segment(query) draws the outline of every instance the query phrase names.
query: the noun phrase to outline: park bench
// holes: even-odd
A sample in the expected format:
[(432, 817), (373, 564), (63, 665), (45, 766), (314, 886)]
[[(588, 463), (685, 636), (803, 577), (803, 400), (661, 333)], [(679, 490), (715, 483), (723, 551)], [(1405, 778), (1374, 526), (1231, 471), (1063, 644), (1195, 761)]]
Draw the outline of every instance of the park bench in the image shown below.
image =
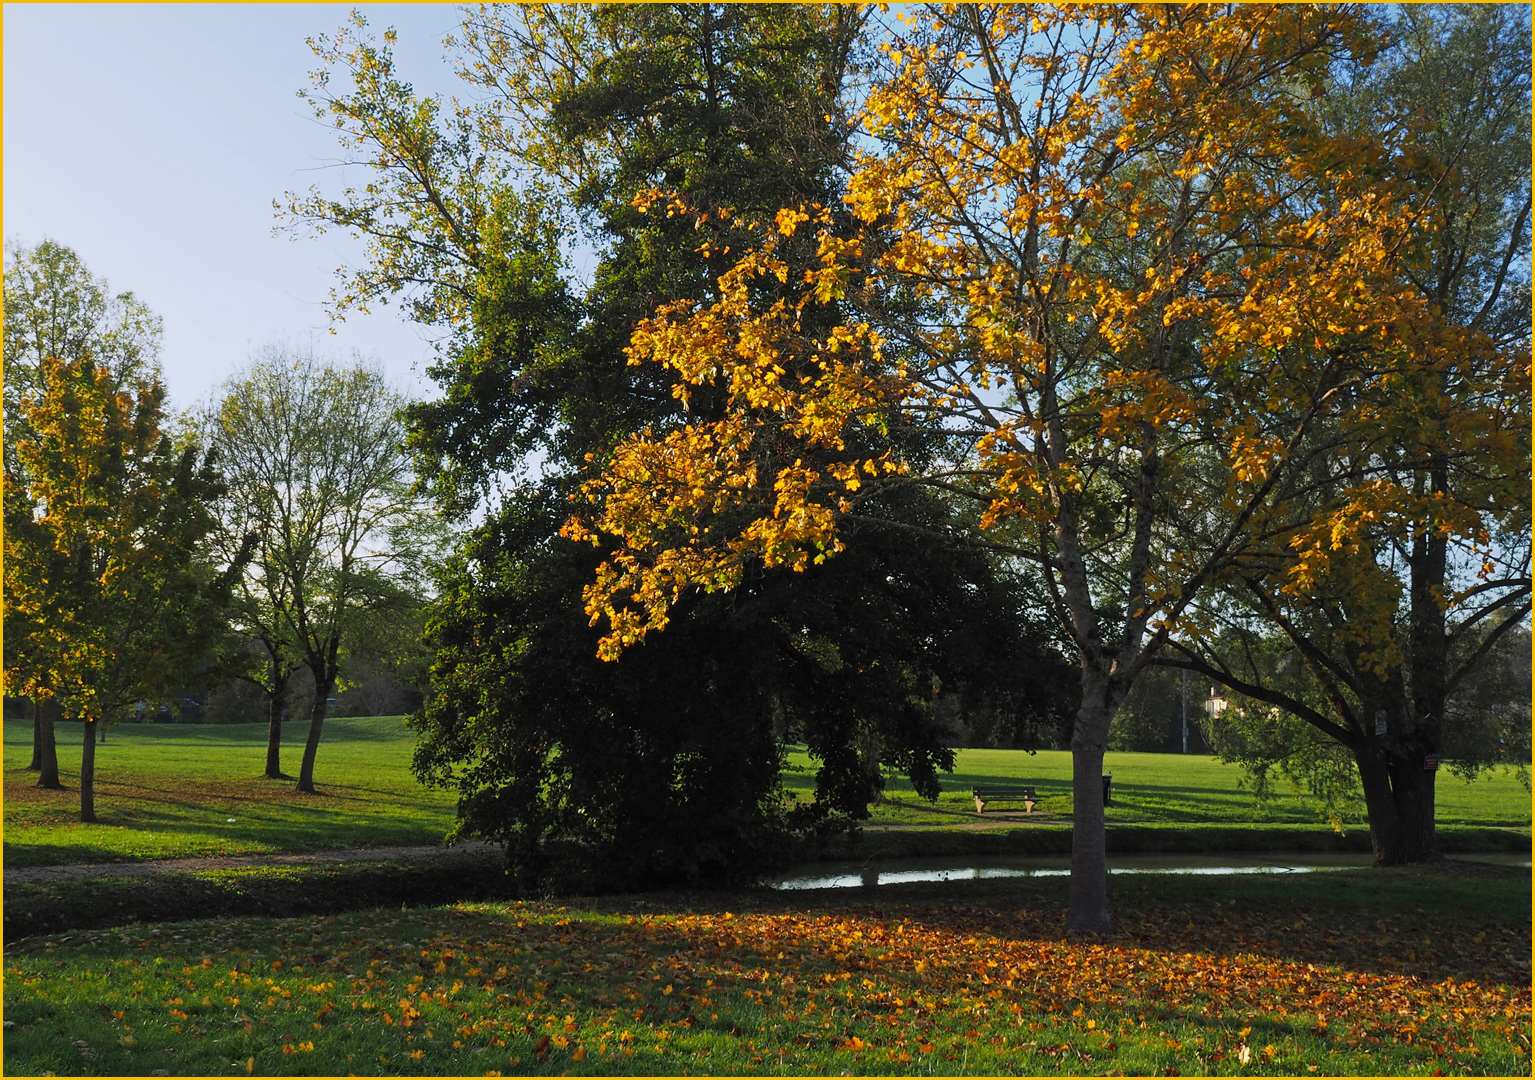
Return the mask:
[(1038, 801), (1034, 787), (1028, 786), (989, 786), (972, 788), (978, 815), (982, 814), (987, 803), (994, 801), (1024, 801), (1025, 814), (1031, 814)]

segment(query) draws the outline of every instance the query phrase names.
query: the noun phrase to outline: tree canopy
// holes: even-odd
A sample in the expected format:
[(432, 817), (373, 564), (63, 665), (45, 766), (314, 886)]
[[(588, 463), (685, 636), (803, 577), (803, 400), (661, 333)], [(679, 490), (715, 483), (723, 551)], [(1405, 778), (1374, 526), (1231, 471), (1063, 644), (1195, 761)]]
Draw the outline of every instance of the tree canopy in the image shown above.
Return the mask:
[[(52, 702), (86, 724), (81, 775), (81, 819), (94, 821), (93, 772), (96, 725), (118, 719), (138, 703), (164, 701), (206, 655), (219, 628), (229, 588), (228, 574), (215, 573), (204, 541), (214, 524), (208, 504), (222, 489), (213, 461), (193, 444), (176, 445), (163, 428), (163, 389), (157, 382), (133, 392), (117, 389), (111, 373), (89, 360), (43, 360), (38, 397), (22, 396), (19, 410), (28, 435), (15, 448), (20, 471), (6, 470), (5, 506), (6, 682), (12, 692)], [(231, 567), (238, 573), (243, 552)]]
[(299, 790), (313, 791), (315, 761), (329, 697), (335, 687), (345, 650), (367, 619), (390, 607), (417, 603), (425, 584), (425, 559), (434, 553), (439, 531), (414, 494), (399, 412), (404, 403), (378, 370), (360, 362), (349, 366), (329, 363), (307, 351), (273, 345), (227, 382), (205, 425), (230, 483), (221, 504), (226, 548), (249, 543), (252, 557), (239, 580), (236, 628), (266, 649), (275, 707), (276, 685), (299, 662), (315, 676), (309, 728), (298, 778)]
[[(36, 440), (22, 403), (44, 395), (45, 360), (53, 358), (76, 362), (89, 360), (107, 375), (114, 388), (132, 393), (155, 382), (159, 376), (160, 319), (130, 293), (113, 294), (105, 280), (94, 276), (71, 248), (47, 238), (32, 248), (10, 241), (6, 246), (4, 282), (4, 462), (9, 489), (19, 493), (27, 487), (25, 468), (16, 451), (22, 443)], [(34, 700), (34, 763), (40, 771), (40, 786), (59, 787), (53, 723), (58, 703), (50, 699)], [(17, 652), (32, 650), (35, 644), (9, 620), (6, 637), (7, 669), (15, 668)], [(13, 527), (24, 530), (27, 526), (17, 517)]]
[[(570, 525), (575, 536), (620, 538), (588, 592), (588, 610), (610, 628), (603, 647), (612, 656), (665, 625), (680, 596), (737, 587), (752, 563), (807, 568), (841, 551), (845, 532), (882, 492), (919, 486), (976, 503), (975, 534), (1035, 562), (1081, 662), (1081, 700), (1074, 731), (1072, 928), (1108, 929), (1100, 772), (1110, 719), (1137, 674), (1178, 633), (1196, 630), (1195, 598), (1254, 545), (1294, 538), (1301, 475), (1336, 464), (1323, 448), (1370, 425), (1371, 405), (1415, 367), (1415, 345), (1435, 334), (1430, 305), (1396, 273), (1417, 210), (1394, 173), (1400, 149), (1392, 133), (1331, 128), (1318, 110), (1342, 65), (1371, 58), (1379, 42), (1356, 10), (1340, 7), (1077, 7), (928, 8), (893, 27), (862, 116), (868, 139), (845, 200), (864, 228), (847, 236), (828, 207), (790, 205), (750, 223), (760, 237), (721, 274), (718, 299), (663, 305), (633, 333), (631, 359), (673, 369), (684, 390), (718, 403), (681, 427), (625, 440), (587, 489), (599, 507)], [(861, 454), (856, 432), (908, 425), (943, 443), (944, 452), (916, 460), (896, 446)], [(652, 213), (700, 219), (705, 211), (661, 185), (637, 202)], [(813, 319), (830, 304), (850, 312), (821, 328)], [(806, 230), (817, 239), (810, 259), (793, 248)]]
[[(393, 74), (388, 49), (349, 36), (317, 43), (331, 70), (349, 74), (354, 92), (337, 94), (322, 77), (316, 104), (374, 164), (377, 185), (339, 200), (291, 199), (290, 209), (316, 225), (357, 228), (378, 245), (366, 268), (345, 275), (337, 304), (414, 289), (411, 312), (450, 331), (444, 361), (432, 370), (445, 394), (412, 409), (413, 441), (425, 477), (450, 513), (484, 506), (485, 524), (469, 533), (448, 570), (430, 635), (438, 653), (417, 762), (423, 776), (459, 787), (462, 831), (504, 839), (514, 868), (534, 875), (547, 837), (587, 840), (615, 881), (744, 878), (782, 851), (787, 818), (778, 785), (780, 739), (803, 738), (821, 762), (811, 819), (861, 818), (892, 765), (935, 794), (937, 769), (951, 762), (933, 719), (934, 685), (1000, 703), (1021, 739), (1056, 727), (1061, 662), (1046, 639), (1038, 606), (996, 554), (974, 549), (956, 559), (911, 542), (920, 529), (940, 531), (960, 507), (924, 492), (891, 493), (887, 512), (909, 529), (861, 534), (856, 557), (809, 579), (777, 571), (754, 576), (733, 598), (702, 598), (679, 613), (677, 632), (612, 665), (595, 659), (600, 634), (582, 608), (581, 592), (602, 555), (558, 535), (586, 470), (632, 432), (679, 426), (701, 402), (676, 393), (673, 373), (629, 363), (624, 351), (634, 324), (663, 299), (712, 297), (731, 249), (751, 240), (729, 208), (768, 212), (786, 200), (836, 198), (848, 152), (843, 96), (861, 16), (849, 8), (700, 6), (494, 9), (470, 16), (457, 43), (466, 73), (490, 98), (475, 108), (416, 101)], [(705, 221), (641, 213), (633, 197), (663, 177), (712, 210)], [(573, 281), (555, 253), (574, 241), (576, 223), (599, 253), (589, 284)], [(423, 214), (423, 192), (442, 208)]]
[(48, 358), (79, 360), (88, 357), (121, 388), (132, 390), (140, 383), (152, 383), (160, 374), (158, 355), (163, 331), (162, 320), (130, 292), (112, 294), (106, 279), (93, 276), (73, 249), (47, 238), (31, 249), (14, 242), (7, 243), (4, 282), (4, 329), (5, 401), (7, 416), (14, 419), (22, 396), (40, 394), (43, 361)]
[(1288, 511), (1298, 530), (1287, 542), (1256, 546), (1208, 609), (1224, 630), (1189, 643), (1188, 662), (1241, 694), (1222, 719), (1223, 747), (1261, 774), (1276, 764), (1334, 805), (1362, 789), (1378, 859), (1387, 863), (1434, 858), (1434, 758), (1452, 752), (1463, 772), (1493, 761), (1527, 761), (1528, 734), (1510, 736), (1507, 711), (1468, 703), (1501, 682), (1512, 706), (1529, 694), (1490, 676), (1507, 664), (1495, 658), (1502, 638), (1527, 630), (1530, 603), (1529, 24), (1508, 7), (1403, 9), (1386, 28), (1392, 36), (1379, 61), (1342, 87), (1323, 115), (1339, 128), (1402, 130), (1396, 173), (1416, 219), (1394, 267), (1427, 316), (1414, 346), (1416, 361), (1363, 399), (1365, 424), (1331, 452), (1331, 473), (1347, 481), (1322, 484), (1319, 469)]

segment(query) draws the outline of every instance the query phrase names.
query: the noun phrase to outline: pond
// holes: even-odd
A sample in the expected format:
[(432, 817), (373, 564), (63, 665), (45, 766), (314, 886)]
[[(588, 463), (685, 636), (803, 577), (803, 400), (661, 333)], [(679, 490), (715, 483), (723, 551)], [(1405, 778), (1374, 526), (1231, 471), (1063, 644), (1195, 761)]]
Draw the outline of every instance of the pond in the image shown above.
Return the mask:
[[(854, 861), (804, 864), (771, 885), (779, 890), (795, 890), (1026, 877), (1069, 876), (1069, 856), (1023, 856), (973, 859), (933, 857), (892, 859), (862, 863)], [(1109, 856), (1109, 874), (1229, 875), (1234, 874), (1297, 874), (1369, 867), (1373, 858), (1367, 853), (1304, 853), (1216, 854), (1160, 854)], [(1517, 853), (1489, 853), (1451, 856), (1457, 858), (1516, 867), (1531, 867), (1530, 855)]]

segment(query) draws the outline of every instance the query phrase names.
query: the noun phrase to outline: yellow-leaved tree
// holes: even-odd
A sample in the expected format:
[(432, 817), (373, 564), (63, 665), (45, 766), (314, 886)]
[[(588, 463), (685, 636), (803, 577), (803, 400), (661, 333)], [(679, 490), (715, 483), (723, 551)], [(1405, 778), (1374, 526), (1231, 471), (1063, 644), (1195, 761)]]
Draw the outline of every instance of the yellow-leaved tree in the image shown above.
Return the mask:
[[(866, 144), (842, 209), (791, 206), (758, 228), (762, 241), (723, 275), (715, 303), (664, 305), (632, 335), (631, 362), (668, 364), (710, 404), (673, 430), (647, 432), (621, 444), (589, 486), (602, 511), (570, 523), (569, 533), (612, 548), (587, 596), (590, 615), (609, 624), (608, 656), (666, 625), (668, 607), (687, 589), (730, 589), (751, 559), (802, 567), (833, 555), (872, 491), (918, 483), (979, 504), (976, 535), (965, 538), (1033, 561), (1080, 662), (1081, 704), (1073, 727), (1073, 845), (1069, 929), (1109, 931), (1101, 774), (1110, 721), (1137, 674), (1178, 633), (1195, 633), (1193, 599), (1253, 543), (1301, 528), (1286, 506), (1294, 483), (1361, 423), (1358, 406), (1385, 371), (1411, 363), (1424, 305), (1390, 271), (1411, 224), (1411, 207), (1397, 197), (1388, 139), (1332, 133), (1313, 115), (1339, 64), (1368, 57), (1375, 43), (1354, 9), (1332, 6), (998, 5), (927, 8), (902, 19), (883, 46), (884, 70), (865, 101)], [(858, 425), (908, 426), (942, 449), (919, 467), (890, 450), (875, 459), (852, 452)], [(784, 240), (816, 229), (816, 254), (807, 264)], [(658, 191), (649, 212), (689, 213), (683, 202)]]
[(211, 461), (190, 444), (178, 445), (163, 429), (163, 387), (157, 382), (121, 390), (110, 371), (87, 358), (42, 360), (34, 394), (21, 397), (18, 410), (26, 433), (5, 465), (4, 576), (7, 692), (48, 703), (65, 716), (85, 722), (79, 787), (81, 821), (95, 822), (94, 775), (97, 727), (120, 718), (140, 702), (162, 702), (184, 683), (217, 634), (231, 579), (243, 569), (249, 546), (236, 554), (232, 567), (220, 574), (207, 560), (203, 541), (215, 524), (208, 504), (223, 488)]

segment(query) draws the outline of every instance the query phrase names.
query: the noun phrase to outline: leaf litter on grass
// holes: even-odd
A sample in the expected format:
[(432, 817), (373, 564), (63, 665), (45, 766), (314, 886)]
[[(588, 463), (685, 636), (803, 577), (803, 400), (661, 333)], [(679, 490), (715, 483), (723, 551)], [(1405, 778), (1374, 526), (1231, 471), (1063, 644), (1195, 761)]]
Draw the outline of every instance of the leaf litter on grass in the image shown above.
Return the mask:
[(765, 1071), (906, 1073), (1236, 1072), (1310, 1075), (1378, 1072), (1529, 1073), (1529, 933), (1424, 917), (1408, 927), (1364, 919), (1313, 927), (1293, 909), (1200, 913), (1142, 903), (1123, 907), (1124, 933), (1102, 940), (1066, 939), (1055, 914), (963, 904), (898, 911), (827, 905), (815, 911), (648, 911), (643, 901), (609, 912), (526, 902), (279, 920), (248, 919), (85, 932), (22, 941), (6, 959), (7, 1070), (107, 1074), (159, 1068), (207, 1073), (748, 1073)]

